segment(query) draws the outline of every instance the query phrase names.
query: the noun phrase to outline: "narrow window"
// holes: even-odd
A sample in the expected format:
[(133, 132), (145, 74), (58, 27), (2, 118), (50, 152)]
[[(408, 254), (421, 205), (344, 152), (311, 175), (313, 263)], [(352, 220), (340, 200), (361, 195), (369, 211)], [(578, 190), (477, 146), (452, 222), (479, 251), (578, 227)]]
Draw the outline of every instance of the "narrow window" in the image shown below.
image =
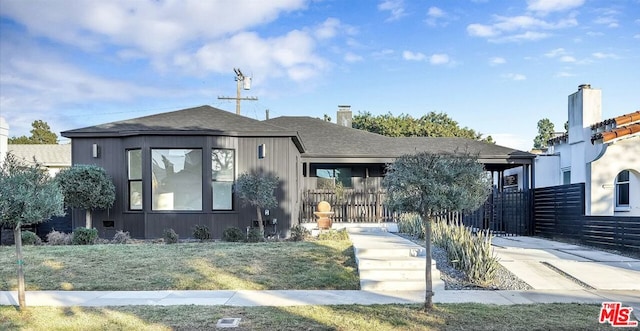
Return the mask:
[(212, 202), (213, 210), (233, 210), (233, 185), (235, 177), (235, 151), (231, 149), (213, 149), (211, 154), (212, 164)]
[(181, 210), (202, 210), (202, 149), (151, 149), (152, 163), (152, 209), (157, 211), (170, 210), (180, 211)]
[(563, 178), (563, 183), (561, 184), (566, 185), (571, 184), (571, 172), (570, 170), (566, 170), (562, 172)]
[(142, 188), (142, 166), (141, 149), (133, 149), (131, 150), (127, 150), (128, 188), (129, 204), (129, 210), (142, 210), (142, 199), (143, 195)]
[(616, 195), (615, 200), (616, 198), (616, 207), (629, 207), (630, 196), (629, 187), (629, 170), (624, 170), (617, 175), (616, 180), (615, 187)]

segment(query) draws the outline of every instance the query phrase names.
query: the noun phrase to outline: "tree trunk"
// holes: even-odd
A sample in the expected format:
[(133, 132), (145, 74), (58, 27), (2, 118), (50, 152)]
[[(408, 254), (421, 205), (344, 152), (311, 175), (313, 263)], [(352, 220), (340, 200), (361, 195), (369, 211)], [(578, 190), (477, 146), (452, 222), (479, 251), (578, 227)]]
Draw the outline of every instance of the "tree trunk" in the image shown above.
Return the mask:
[(86, 226), (84, 226), (88, 229), (91, 229), (92, 227), (92, 219), (91, 210), (87, 208), (85, 216)]
[(261, 208), (257, 206), (256, 205), (256, 210), (257, 214), (258, 224), (261, 235), (264, 236), (264, 226), (262, 217)]
[(25, 290), (25, 282), (23, 266), (24, 263), (23, 258), (22, 250), (21, 229), (21, 224), (18, 224), (14, 230), (14, 239), (16, 247), (17, 263), (18, 267), (17, 271), (18, 281), (18, 299), (20, 311), (26, 309)]
[(425, 248), (426, 268), (425, 275), (426, 285), (425, 298), (424, 309), (429, 310), (433, 308), (433, 297), (432, 270), (431, 238), (432, 234), (432, 227), (431, 218), (427, 216), (425, 224)]

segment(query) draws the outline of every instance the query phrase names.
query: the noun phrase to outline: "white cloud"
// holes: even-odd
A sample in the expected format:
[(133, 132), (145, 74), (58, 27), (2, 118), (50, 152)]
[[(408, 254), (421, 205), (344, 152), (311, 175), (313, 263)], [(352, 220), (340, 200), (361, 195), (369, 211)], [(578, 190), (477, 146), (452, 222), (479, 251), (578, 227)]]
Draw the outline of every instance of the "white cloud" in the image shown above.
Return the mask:
[(385, 0), (378, 4), (378, 10), (383, 11), (388, 11), (390, 14), (389, 18), (387, 18), (387, 21), (393, 21), (397, 20), (406, 15), (405, 12), (404, 4), (403, 0)]
[(609, 53), (595, 52), (596, 53), (592, 53), (592, 55), (594, 58), (601, 59), (608, 59), (606, 58), (614, 59), (618, 59), (619, 57), (619, 56), (613, 53)]
[(363, 57), (359, 55), (349, 52), (347, 52), (344, 56), (344, 60), (349, 63), (351, 63), (358, 62), (363, 60)]
[(503, 75), (504, 78), (515, 81), (521, 81), (526, 80), (526, 76), (522, 74), (510, 73)]
[(448, 55), (446, 54), (434, 54), (430, 56), (429, 59), (430, 64), (435, 65), (439, 65), (446, 64), (450, 62), (450, 59)]
[(210, 42), (198, 49), (195, 54), (183, 53), (174, 57), (174, 64), (194, 74), (209, 72), (227, 72), (231, 67), (240, 66), (251, 69), (255, 74), (255, 79), (259, 81), (268, 77), (286, 76), (295, 81), (306, 80), (316, 76), (329, 65), (325, 60), (315, 55), (315, 41), (309, 33), (302, 31), (294, 30), (283, 36), (279, 37), (262, 39), (254, 32), (243, 32), (224, 40)]
[[(425, 20), (426, 23), (431, 26), (436, 26), (441, 20), (446, 18), (448, 16), (446, 12), (438, 7), (433, 6), (428, 9), (427, 13), (427, 17)], [(446, 22), (441, 22), (440, 25), (446, 25)]]
[(403, 51), (402, 55), (403, 59), (410, 61), (422, 61), (426, 59), (428, 57), (424, 54), (419, 52), (415, 53), (410, 51)]
[(505, 59), (501, 57), (493, 57), (489, 59), (489, 61), (490, 65), (494, 66), (503, 64), (507, 62), (506, 59)]
[(339, 19), (334, 18), (329, 18), (321, 24), (315, 28), (314, 35), (319, 39), (329, 39), (335, 37), (338, 33), (341, 24)]
[(562, 62), (567, 62), (569, 63), (576, 62), (576, 59), (574, 57), (567, 55), (563, 55), (565, 56), (562, 56), (558, 59)]
[(567, 54), (566, 50), (563, 48), (556, 48), (558, 49), (554, 49), (544, 54), (547, 57), (553, 58)]
[(527, 3), (528, 4), (527, 9), (532, 11), (543, 12), (545, 13), (550, 12), (563, 11), (574, 8), (579, 7), (583, 5), (585, 1), (583, 0), (528, 0)]
[(166, 55), (195, 40), (217, 38), (275, 20), (281, 13), (303, 9), (306, 5), (304, 0), (285, 0), (258, 2), (247, 0), (227, 2), (190, 0), (176, 2), (172, 1), (159, 1), (149, 2), (120, 0), (103, 2), (76, 0), (66, 0), (64, 7), (53, 1), (8, 1), (3, 3), (3, 14), (25, 25), (31, 33), (49, 38), (53, 40), (88, 49), (97, 49), (106, 43), (121, 47), (139, 50), (150, 56)]
[(475, 23), (467, 25), (467, 32), (470, 36), (486, 38), (491, 42), (501, 43), (502, 42), (510, 42), (533, 41), (543, 39), (549, 37), (549, 33), (542, 31), (570, 28), (578, 25), (575, 15), (572, 13), (565, 18), (554, 21), (546, 20), (527, 15), (507, 16), (494, 15), (492, 24), (483, 24)]

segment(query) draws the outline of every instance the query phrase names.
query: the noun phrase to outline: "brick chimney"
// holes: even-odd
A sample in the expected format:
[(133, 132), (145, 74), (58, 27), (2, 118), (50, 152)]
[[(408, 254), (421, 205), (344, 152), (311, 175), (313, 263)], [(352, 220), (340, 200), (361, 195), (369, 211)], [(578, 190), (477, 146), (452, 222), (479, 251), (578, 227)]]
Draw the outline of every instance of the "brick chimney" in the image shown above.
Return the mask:
[(352, 126), (352, 115), (351, 106), (349, 105), (339, 105), (338, 108), (336, 119), (336, 123), (339, 125), (351, 128)]

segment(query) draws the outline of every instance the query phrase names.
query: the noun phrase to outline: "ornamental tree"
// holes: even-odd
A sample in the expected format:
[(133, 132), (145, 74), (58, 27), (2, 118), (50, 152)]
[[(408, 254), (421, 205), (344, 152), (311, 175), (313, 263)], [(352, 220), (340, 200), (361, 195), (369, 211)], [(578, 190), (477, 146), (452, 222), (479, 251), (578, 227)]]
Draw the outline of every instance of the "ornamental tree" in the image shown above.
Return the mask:
[(18, 271), (18, 300), (21, 311), (26, 307), (25, 296), (25, 285), (23, 265), (21, 226), (35, 224), (43, 222), (54, 216), (64, 216), (63, 197), (61, 190), (37, 161), (34, 165), (29, 166), (22, 164), (13, 154), (9, 153), (0, 168), (0, 226), (9, 225), (14, 229)]
[(64, 201), (67, 206), (86, 210), (85, 218), (87, 230), (92, 227), (92, 211), (98, 209), (104, 209), (112, 207), (115, 200), (115, 187), (110, 178), (104, 169), (95, 165), (74, 165), (73, 167), (62, 170), (57, 174), (56, 179), (64, 195)]
[(426, 278), (425, 309), (431, 309), (433, 305), (432, 297), (433, 293), (431, 269), (432, 256), (431, 251), (431, 225), (435, 215), (441, 212), (450, 211), (465, 211), (474, 210), (484, 203), (490, 191), (490, 180), (482, 165), (473, 157), (468, 154), (432, 154), (423, 152), (415, 154), (402, 156), (388, 166), (387, 173), (381, 184), (387, 191), (387, 198), (386, 203), (392, 210), (418, 214), (423, 222), (425, 230), (425, 245), (427, 264), (426, 271)]
[(243, 173), (237, 178), (235, 185), (235, 191), (245, 205), (250, 205), (256, 208), (257, 218), (261, 235), (264, 234), (264, 227), (262, 219), (262, 209), (277, 207), (278, 203), (274, 192), (278, 185), (279, 180), (278, 177), (271, 175), (263, 175), (252, 173)]

